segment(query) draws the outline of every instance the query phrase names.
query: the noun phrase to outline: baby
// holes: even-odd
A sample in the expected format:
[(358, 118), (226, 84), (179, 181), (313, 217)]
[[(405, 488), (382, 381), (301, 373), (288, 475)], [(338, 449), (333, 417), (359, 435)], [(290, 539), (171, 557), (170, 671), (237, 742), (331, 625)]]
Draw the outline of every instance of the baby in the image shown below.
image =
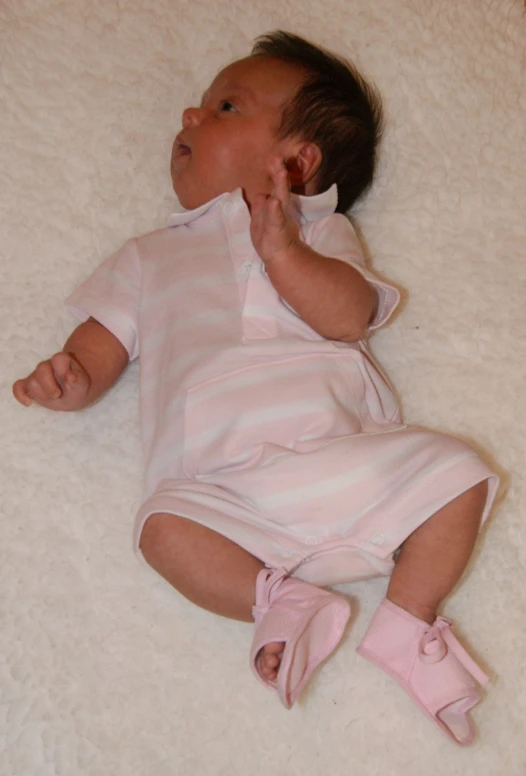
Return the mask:
[(367, 350), (366, 334), (384, 324), (399, 301), (398, 291), (366, 269), (358, 239), (344, 214), (371, 184), (381, 125), (381, 104), (375, 91), (348, 63), (289, 33), (277, 32), (258, 39), (250, 56), (224, 68), (206, 91), (199, 107), (185, 109), (172, 152), (171, 176), (182, 210), (172, 216), (168, 227), (127, 242), (69, 297), (68, 306), (82, 321), (61, 350), (12, 387), (17, 401), (66, 412), (86, 408), (108, 391), (132, 360), (140, 356), (140, 407), (146, 474), (144, 500), (136, 520), (135, 539), (138, 554), (191, 602), (223, 616), (256, 624), (249, 661), (255, 674), (290, 708), (317, 666), (338, 646), (349, 617), (349, 601), (322, 587), (380, 575), (390, 575), (389, 587), (357, 651), (396, 678), (431, 720), (460, 744), (471, 743), (474, 733), (467, 712), (479, 699), (477, 684), (488, 680), (455, 638), (449, 621), (436, 614), (442, 601), (459, 580), (495, 496), (498, 478), (469, 446), (451, 437), (402, 424), (394, 393)]

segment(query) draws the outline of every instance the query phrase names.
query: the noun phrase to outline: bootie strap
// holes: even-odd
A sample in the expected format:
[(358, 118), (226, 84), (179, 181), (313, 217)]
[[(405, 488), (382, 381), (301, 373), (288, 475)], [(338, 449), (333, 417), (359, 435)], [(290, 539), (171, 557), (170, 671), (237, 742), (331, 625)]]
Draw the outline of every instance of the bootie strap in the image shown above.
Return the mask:
[(475, 681), (482, 685), (487, 683), (488, 677), (460, 644), (451, 630), (451, 621), (439, 616), (432, 625), (420, 620), (386, 598), (379, 607), (357, 651), (361, 655), (395, 678), (419, 706), (425, 714), (458, 744), (469, 745), (474, 739), (474, 729), (467, 713), (480, 699)]
[(488, 684), (489, 678), (475, 662), (454, 636), (451, 629), (452, 622), (444, 617), (439, 616), (431, 626), (424, 633), (421, 639), (419, 649), (419, 656), (422, 661), (428, 663), (435, 663), (444, 658), (450, 649), (464, 667), (481, 686)]

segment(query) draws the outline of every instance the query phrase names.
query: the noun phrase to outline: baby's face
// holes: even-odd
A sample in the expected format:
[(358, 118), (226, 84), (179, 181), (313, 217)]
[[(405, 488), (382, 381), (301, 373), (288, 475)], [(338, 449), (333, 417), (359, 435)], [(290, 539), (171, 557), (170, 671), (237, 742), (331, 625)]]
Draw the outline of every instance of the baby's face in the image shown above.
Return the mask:
[(183, 129), (177, 136), (172, 149), (171, 168), (173, 187), (183, 207), (193, 209), (221, 194), (242, 187), (249, 206), (255, 193), (270, 193), (272, 186), (269, 170), (270, 162), (278, 156), (287, 161), (293, 145), (292, 139), (278, 140), (277, 133), (284, 105), (294, 96), (303, 79), (302, 72), (280, 61), (263, 57), (250, 57), (231, 64), (218, 75), (204, 95), (200, 107), (185, 109), (182, 118)]

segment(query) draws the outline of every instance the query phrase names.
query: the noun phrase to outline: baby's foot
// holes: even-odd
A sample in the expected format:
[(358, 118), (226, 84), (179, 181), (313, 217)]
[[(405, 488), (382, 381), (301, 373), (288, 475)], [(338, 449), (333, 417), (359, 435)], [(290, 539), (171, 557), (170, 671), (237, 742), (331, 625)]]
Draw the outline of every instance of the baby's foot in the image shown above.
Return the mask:
[(265, 645), (261, 651), (259, 661), (259, 671), (263, 678), (269, 681), (276, 681), (282, 656), (285, 645), (284, 642), (272, 642)]

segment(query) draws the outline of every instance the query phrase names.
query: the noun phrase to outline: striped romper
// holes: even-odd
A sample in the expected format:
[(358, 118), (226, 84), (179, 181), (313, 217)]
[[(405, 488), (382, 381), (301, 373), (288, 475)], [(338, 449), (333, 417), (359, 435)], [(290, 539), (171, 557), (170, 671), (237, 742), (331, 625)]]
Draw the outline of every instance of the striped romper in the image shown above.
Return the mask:
[[(402, 423), (396, 398), (363, 341), (350, 344), (326, 340), (311, 329), (275, 291), (250, 240), (250, 215), (240, 189), (223, 195), (194, 210), (175, 213), (166, 228), (129, 241), (103, 262), (66, 302), (79, 319), (95, 318), (121, 341), (132, 360), (140, 356), (140, 412), (145, 473), (144, 500), (137, 516), (134, 535), (137, 553), (141, 531), (149, 516), (162, 511), (191, 519), (229, 538), (270, 566), (281, 566), (310, 583), (328, 585), (391, 573), (394, 552), (414, 530), (446, 503), (484, 479), (488, 479), (487, 517), (498, 486), (498, 478), (472, 448), (453, 437)], [(365, 268), (361, 246), (347, 217), (336, 213), (336, 186), (317, 196), (293, 198), (303, 238), (315, 251), (351, 264), (374, 286), (380, 301), (371, 331), (385, 323), (399, 301), (398, 291)]]

